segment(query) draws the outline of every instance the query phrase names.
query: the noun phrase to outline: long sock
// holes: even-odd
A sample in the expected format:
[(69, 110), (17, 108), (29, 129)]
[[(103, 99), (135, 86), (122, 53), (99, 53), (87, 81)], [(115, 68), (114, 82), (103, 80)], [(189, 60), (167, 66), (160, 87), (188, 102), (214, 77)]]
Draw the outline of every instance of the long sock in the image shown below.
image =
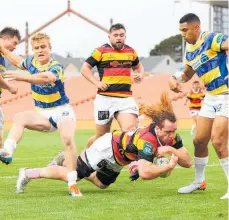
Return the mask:
[(229, 180), (229, 157), (221, 159), (219, 161), (223, 169), (227, 179), (228, 182)]
[(29, 178), (33, 179), (37, 179), (40, 178), (40, 170), (42, 169), (38, 168), (33, 168), (35, 169), (26, 169), (25, 171), (25, 175)]
[(15, 140), (11, 139), (6, 139), (4, 143), (4, 150), (5, 148), (7, 152), (11, 155), (13, 155), (14, 150), (16, 149), (16, 145), (17, 145)]
[(67, 174), (68, 180), (68, 186), (71, 186), (76, 184), (77, 176), (77, 172), (76, 171), (72, 171)]
[(195, 182), (200, 183), (205, 180), (205, 168), (208, 162), (208, 157), (201, 157), (203, 158), (198, 157), (194, 157), (195, 167), (196, 172), (195, 175)]

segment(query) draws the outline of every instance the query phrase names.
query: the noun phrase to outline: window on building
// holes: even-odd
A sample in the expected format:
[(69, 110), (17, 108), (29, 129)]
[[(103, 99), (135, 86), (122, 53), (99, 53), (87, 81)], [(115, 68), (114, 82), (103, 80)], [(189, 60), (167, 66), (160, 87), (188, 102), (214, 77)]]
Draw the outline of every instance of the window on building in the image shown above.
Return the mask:
[(213, 6), (213, 31), (218, 32), (220, 32), (224, 34), (228, 34), (228, 8), (226, 8), (218, 6)]

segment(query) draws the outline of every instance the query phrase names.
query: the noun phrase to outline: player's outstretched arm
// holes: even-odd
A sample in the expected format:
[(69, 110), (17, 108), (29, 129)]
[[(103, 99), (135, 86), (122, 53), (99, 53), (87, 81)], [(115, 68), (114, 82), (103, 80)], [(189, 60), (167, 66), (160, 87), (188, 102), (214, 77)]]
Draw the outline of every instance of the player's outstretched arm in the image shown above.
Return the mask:
[(142, 179), (147, 180), (149, 180), (154, 179), (158, 177), (162, 174), (173, 170), (177, 163), (178, 159), (176, 156), (172, 158), (169, 163), (164, 166), (159, 166), (152, 163), (143, 159), (138, 160), (138, 169), (139, 175)]
[(0, 88), (8, 90), (11, 94), (16, 94), (18, 90), (17, 88), (9, 83), (5, 80), (4, 81), (2, 74), (4, 74), (0, 72)]
[(22, 81), (33, 84), (43, 85), (51, 83), (54, 83), (57, 79), (55, 75), (51, 72), (44, 72), (32, 75), (27, 75), (21, 74), (16, 71), (6, 71), (4, 74), (4, 78), (9, 78), (7, 79), (18, 81)]
[(5, 57), (9, 60), (9, 62), (15, 66), (16, 66), (21, 69), (24, 69), (21, 64), (22, 64), (22, 63), (24, 59), (21, 57), (15, 54), (8, 50), (3, 47), (1, 47), (1, 51)]

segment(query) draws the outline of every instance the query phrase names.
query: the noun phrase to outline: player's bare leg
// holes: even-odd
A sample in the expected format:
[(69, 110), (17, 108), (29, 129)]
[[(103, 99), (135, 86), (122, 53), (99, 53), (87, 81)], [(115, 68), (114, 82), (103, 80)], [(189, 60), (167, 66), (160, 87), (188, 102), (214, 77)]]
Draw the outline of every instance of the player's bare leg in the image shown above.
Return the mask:
[(211, 119), (199, 116), (197, 122), (197, 132), (193, 142), (195, 147), (195, 154), (194, 152), (195, 158), (194, 157), (195, 167), (195, 178), (194, 182), (187, 186), (183, 187), (178, 190), (179, 193), (190, 193), (196, 190), (205, 190), (207, 185), (205, 181), (205, 168), (208, 162), (208, 144), (211, 137), (211, 132), (213, 121), (213, 119)]
[(71, 119), (63, 119), (65, 120), (61, 120), (58, 124), (58, 128), (60, 135), (62, 141), (64, 146), (64, 151), (65, 161), (67, 169), (68, 187), (69, 194), (74, 197), (81, 196), (82, 196), (76, 184), (77, 178), (76, 166), (77, 156), (76, 148), (74, 138), (76, 126), (75, 121)]
[[(219, 161), (223, 169), (227, 179), (227, 183), (228, 183), (229, 177), (229, 166), (228, 147), (228, 118), (222, 116), (220, 117), (216, 117), (213, 124), (212, 131), (212, 137), (211, 135), (212, 145), (213, 145), (219, 159)], [(229, 199), (229, 190), (227, 189), (228, 190), (226, 194), (225, 195), (220, 198), (222, 199)]]
[(8, 164), (12, 162), (12, 156), (14, 151), (15, 151), (17, 143), (20, 141), (23, 135), (25, 127), (26, 129), (40, 131), (49, 130), (51, 126), (49, 120), (42, 115), (35, 111), (25, 111), (27, 112), (22, 112), (16, 115), (14, 119), (13, 124), (11, 128), (7, 138), (4, 143), (4, 148), (0, 149), (0, 160), (4, 163)]
[(112, 120), (107, 124), (101, 125), (96, 125), (96, 134), (93, 136), (89, 138), (86, 148), (89, 148), (94, 142), (96, 140), (100, 137), (102, 136), (106, 133), (110, 132), (110, 131)]

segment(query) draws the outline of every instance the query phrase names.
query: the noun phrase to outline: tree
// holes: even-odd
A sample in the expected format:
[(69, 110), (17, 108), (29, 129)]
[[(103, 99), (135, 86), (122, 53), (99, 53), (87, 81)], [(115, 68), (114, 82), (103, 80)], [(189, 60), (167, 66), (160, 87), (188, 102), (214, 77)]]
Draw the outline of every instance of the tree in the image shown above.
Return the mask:
[(154, 49), (151, 49), (150, 54), (150, 56), (154, 56), (167, 55), (171, 56), (176, 62), (182, 62), (182, 38), (180, 34), (179, 35), (173, 36), (170, 37), (162, 41), (157, 45), (156, 45)]

